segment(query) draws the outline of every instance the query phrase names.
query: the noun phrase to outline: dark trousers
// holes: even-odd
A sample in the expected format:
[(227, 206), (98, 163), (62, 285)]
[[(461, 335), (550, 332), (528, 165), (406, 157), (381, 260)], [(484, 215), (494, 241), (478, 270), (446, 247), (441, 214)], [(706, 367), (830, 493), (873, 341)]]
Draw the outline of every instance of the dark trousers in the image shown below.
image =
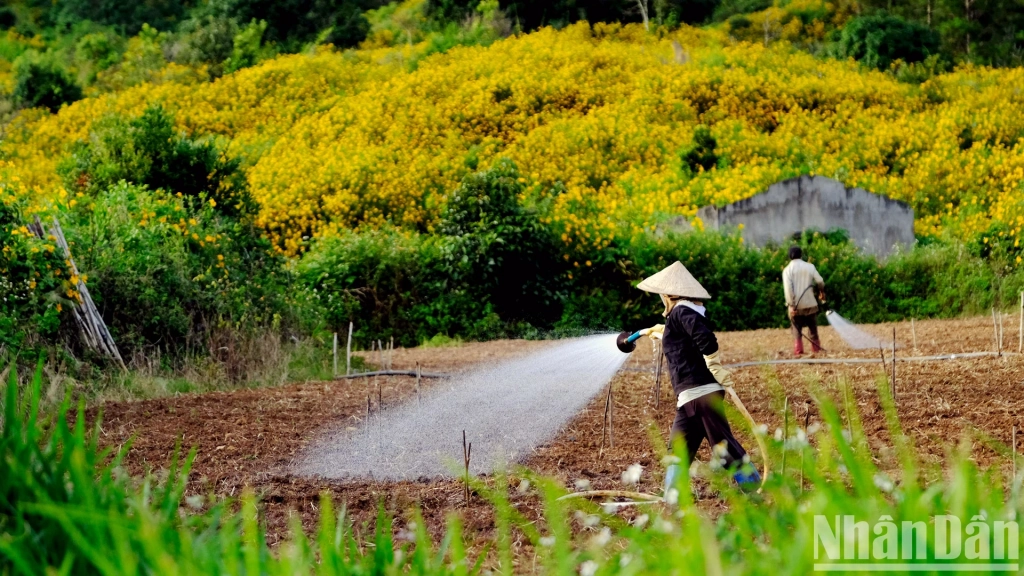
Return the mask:
[(794, 315), (791, 319), (791, 331), (795, 339), (794, 348), (794, 353), (798, 355), (804, 353), (802, 334), (802, 328), (807, 328), (812, 347), (812, 351), (816, 353), (821, 350), (816, 321), (817, 313), (801, 314)]
[(678, 409), (670, 435), (670, 444), (678, 437), (682, 437), (686, 444), (689, 460), (691, 464), (704, 439), (707, 438), (712, 447), (724, 441), (726, 446), (725, 467), (730, 468), (735, 464), (740, 464), (747, 453), (733, 435), (724, 411), (724, 392), (716, 392), (701, 397), (685, 404)]

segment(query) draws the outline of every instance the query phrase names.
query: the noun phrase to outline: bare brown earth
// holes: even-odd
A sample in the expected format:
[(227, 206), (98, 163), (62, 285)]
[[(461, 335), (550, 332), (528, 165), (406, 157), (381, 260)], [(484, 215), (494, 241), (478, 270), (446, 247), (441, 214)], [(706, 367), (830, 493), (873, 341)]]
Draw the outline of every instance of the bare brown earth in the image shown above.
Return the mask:
[[(447, 513), (458, 512), (467, 532), (482, 544), (493, 532), (493, 515), (478, 496), (466, 507), (459, 481), (409, 482), (338, 482), (294, 477), (286, 469), (292, 458), (324, 429), (343, 421), (357, 427), (365, 416), (367, 396), (377, 411), (377, 385), (386, 407), (413, 394), (413, 380), (406, 377), (380, 377), (345, 381), (296, 383), (277, 388), (251, 389), (130, 402), (109, 402), (89, 409), (91, 420), (102, 411), (102, 443), (113, 447), (132, 442), (124, 462), (129, 472), (137, 474), (166, 467), (177, 445), (197, 450), (190, 487), (194, 493), (235, 496), (248, 485), (261, 497), (271, 542), (284, 538), (289, 514), (298, 512), (307, 528), (314, 527), (319, 496), (324, 491), (346, 506), (358, 524), (371, 522), (380, 502), (400, 519), (417, 506), (431, 531), (441, 532)], [(970, 433), (974, 459), (981, 465), (1011, 466), (1005, 455), (1000, 457), (987, 438), (1009, 445), (1012, 426), (1024, 427), (1024, 357), (1006, 353), (1001, 357), (897, 364), (897, 408), (902, 422), (923, 461), (938, 475), (944, 458)], [(644, 340), (612, 381), (614, 404), (614, 447), (600, 446), (605, 397), (595, 398), (560, 434), (535, 450), (524, 465), (571, 485), (585, 478), (594, 489), (622, 489), (621, 472), (636, 462), (645, 467), (639, 490), (658, 492), (661, 472), (658, 450), (665, 440), (674, 413), (667, 377), (662, 384), (661, 409), (654, 410), (652, 346)], [(757, 422), (767, 424), (771, 432), (782, 425), (782, 405), (788, 396), (792, 418), (802, 424), (808, 413), (812, 424), (819, 416), (808, 400), (815, 385), (837, 396), (842, 381), (850, 385), (869, 440), (883, 469), (896, 469), (878, 399), (877, 383), (882, 373), (880, 364), (863, 365), (795, 365), (745, 368), (735, 371), (736, 389)], [(897, 323), (898, 356), (995, 350), (992, 318), (916, 322), (916, 351), (909, 323)], [(425, 371), (456, 371), (535, 350), (544, 342), (505, 341), (436, 348), (395, 351), (394, 368), (413, 368), (418, 362)], [(791, 357), (791, 339), (784, 329), (719, 334), (726, 363)], [(878, 357), (878, 351), (847, 351), (829, 327), (823, 327), (824, 358)], [(761, 460), (749, 428), (737, 413), (730, 414), (738, 436), (757, 462)], [(537, 517), (536, 500), (512, 490), (513, 503), (529, 517)], [(698, 482), (697, 492), (702, 507), (712, 511), (722, 506), (712, 493)], [(1018, 333), (1015, 319), (1006, 323), (1003, 341), (1016, 352)], [(893, 324), (864, 327), (868, 331), (891, 340)], [(707, 447), (697, 457), (707, 460)], [(366, 361), (378, 362), (376, 353)]]

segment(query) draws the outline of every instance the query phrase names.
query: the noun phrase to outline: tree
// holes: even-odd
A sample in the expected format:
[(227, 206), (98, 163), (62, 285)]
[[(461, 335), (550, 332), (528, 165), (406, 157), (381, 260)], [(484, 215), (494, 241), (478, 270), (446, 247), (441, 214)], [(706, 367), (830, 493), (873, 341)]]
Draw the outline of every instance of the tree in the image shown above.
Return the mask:
[(28, 108), (35, 107), (44, 107), (55, 112), (63, 105), (83, 98), (82, 90), (61, 65), (50, 55), (43, 55), (35, 51), (28, 51), (20, 56), (14, 65), (15, 85), (13, 96), (20, 106)]
[(897, 59), (908, 63), (924, 61), (928, 56), (940, 53), (940, 37), (936, 32), (926, 27), (894, 16), (882, 15), (853, 18), (842, 30), (836, 50), (839, 57), (852, 57), (868, 66), (883, 70), (889, 69), (892, 63)]

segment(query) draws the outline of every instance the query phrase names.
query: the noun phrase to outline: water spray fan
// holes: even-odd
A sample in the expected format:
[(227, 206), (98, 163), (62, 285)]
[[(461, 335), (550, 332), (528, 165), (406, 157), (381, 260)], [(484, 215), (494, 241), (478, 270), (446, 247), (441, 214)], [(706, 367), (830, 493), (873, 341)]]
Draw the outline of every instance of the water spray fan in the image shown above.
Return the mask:
[(624, 353), (630, 353), (634, 351), (636, 347), (636, 341), (643, 335), (641, 330), (631, 334), (624, 331), (617, 336), (616, 343), (619, 350)]

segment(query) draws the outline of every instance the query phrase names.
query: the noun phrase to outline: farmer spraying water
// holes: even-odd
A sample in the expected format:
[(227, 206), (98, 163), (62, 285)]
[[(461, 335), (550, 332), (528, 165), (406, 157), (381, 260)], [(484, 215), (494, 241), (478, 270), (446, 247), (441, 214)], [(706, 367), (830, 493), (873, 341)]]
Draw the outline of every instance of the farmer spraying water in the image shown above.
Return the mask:
[(794, 355), (799, 356), (804, 353), (802, 329), (807, 328), (813, 354), (821, 351), (816, 321), (818, 310), (818, 303), (812, 289), (817, 287), (820, 301), (825, 302), (824, 282), (814, 265), (802, 259), (802, 248), (794, 245), (789, 250), (790, 263), (785, 267), (782, 274), (783, 284), (792, 333), (795, 339), (794, 348)]
[[(681, 439), (685, 442), (690, 464), (704, 439), (709, 440), (715, 454), (740, 485), (752, 485), (762, 480), (755, 469), (744, 465), (748, 454), (732, 433), (724, 411), (724, 392), (733, 386), (732, 376), (721, 364), (717, 339), (710, 326), (703, 302), (712, 297), (679, 261), (639, 283), (639, 289), (660, 295), (664, 306), (665, 324), (660, 324), (639, 333), (662, 341), (676, 400), (677, 411), (670, 435), (671, 440)], [(673, 477), (678, 473), (677, 465), (671, 465), (666, 474), (666, 485), (671, 486)]]

